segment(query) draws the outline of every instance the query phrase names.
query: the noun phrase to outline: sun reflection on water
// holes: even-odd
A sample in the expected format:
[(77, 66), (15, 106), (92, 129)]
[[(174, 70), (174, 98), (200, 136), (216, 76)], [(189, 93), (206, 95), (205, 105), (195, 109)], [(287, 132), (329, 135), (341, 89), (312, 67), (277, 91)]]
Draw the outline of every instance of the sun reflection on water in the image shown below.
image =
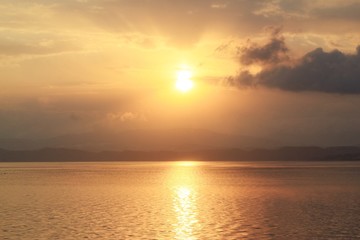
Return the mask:
[(195, 194), (192, 189), (186, 186), (182, 186), (175, 189), (174, 205), (174, 209), (176, 214), (177, 222), (175, 225), (175, 239), (195, 239), (193, 230), (198, 221), (197, 218), (197, 212), (195, 198)]
[(179, 161), (175, 163), (176, 166), (189, 167), (197, 166), (200, 165), (200, 162), (196, 161)]
[(197, 239), (195, 235), (198, 230), (199, 226), (198, 216), (197, 201), (198, 196), (197, 187), (197, 178), (195, 168), (196, 164), (192, 164), (193, 162), (181, 162), (187, 164), (176, 164), (174, 168), (171, 171), (170, 178), (170, 182), (173, 199), (173, 206), (175, 217), (175, 221), (173, 225), (174, 229), (175, 239)]

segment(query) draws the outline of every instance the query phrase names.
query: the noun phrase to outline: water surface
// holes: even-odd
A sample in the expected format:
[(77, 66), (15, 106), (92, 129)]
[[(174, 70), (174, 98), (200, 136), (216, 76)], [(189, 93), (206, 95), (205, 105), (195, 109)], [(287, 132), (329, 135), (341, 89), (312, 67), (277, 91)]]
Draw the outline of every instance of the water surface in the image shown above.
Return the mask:
[(313, 162), (178, 162), (152, 162), (140, 163), (123, 162), (119, 163), (0, 163), (0, 239), (360, 239), (360, 163), (352, 162), (333, 162), (329, 163)]

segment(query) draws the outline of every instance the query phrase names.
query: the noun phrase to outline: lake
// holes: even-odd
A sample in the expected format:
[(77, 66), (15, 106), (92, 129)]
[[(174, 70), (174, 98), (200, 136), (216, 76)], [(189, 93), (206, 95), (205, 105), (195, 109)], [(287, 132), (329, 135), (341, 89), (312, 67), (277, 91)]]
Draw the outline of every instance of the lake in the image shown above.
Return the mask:
[(182, 162), (155, 162), (41, 163), (0, 163), (0, 239), (166, 239), (351, 239), (360, 239), (360, 162), (206, 162), (184, 161)]

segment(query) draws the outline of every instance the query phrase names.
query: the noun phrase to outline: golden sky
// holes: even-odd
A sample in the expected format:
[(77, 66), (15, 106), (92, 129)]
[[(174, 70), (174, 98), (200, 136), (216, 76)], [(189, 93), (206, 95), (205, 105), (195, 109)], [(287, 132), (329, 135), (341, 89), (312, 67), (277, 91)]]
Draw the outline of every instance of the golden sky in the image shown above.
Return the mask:
[[(285, 140), (298, 139), (293, 143), (340, 143), (349, 144), (360, 143), (358, 123), (360, 119), (360, 47), (360, 0), (270, 0), (266, 1), (240, 0), (215, 1), (209, 0), (22, 0), (0, 0), (0, 137), (6, 138), (13, 137), (25, 138), (46, 137), (102, 130), (120, 131), (127, 129), (203, 128), (221, 132)], [(174, 88), (178, 70), (189, 69), (195, 87), (185, 94)]]

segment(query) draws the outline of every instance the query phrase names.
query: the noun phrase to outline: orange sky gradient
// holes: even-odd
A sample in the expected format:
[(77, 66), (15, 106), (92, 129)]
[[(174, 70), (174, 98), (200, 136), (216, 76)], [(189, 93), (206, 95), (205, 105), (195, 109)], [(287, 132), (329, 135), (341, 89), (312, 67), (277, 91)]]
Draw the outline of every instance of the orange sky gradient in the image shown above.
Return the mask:
[[(360, 50), (356, 50), (360, 42), (360, 1), (286, 0), (262, 1), (240, 0), (215, 1), (165, 0), (106, 0), (55, 0), (15, 1), (5, 0), (0, 2), (0, 138), (37, 138), (106, 130), (195, 128), (208, 129), (212, 131), (280, 140), (290, 144), (314, 144), (335, 145), (360, 144), (360, 96), (360, 75), (355, 66), (360, 66)], [(177, 72), (185, 66), (191, 71), (194, 88), (183, 94), (175, 88)], [(336, 77), (327, 81), (327, 76), (317, 80), (321, 72), (329, 72), (328, 67)], [(319, 75), (306, 75), (307, 69), (315, 67)]]

